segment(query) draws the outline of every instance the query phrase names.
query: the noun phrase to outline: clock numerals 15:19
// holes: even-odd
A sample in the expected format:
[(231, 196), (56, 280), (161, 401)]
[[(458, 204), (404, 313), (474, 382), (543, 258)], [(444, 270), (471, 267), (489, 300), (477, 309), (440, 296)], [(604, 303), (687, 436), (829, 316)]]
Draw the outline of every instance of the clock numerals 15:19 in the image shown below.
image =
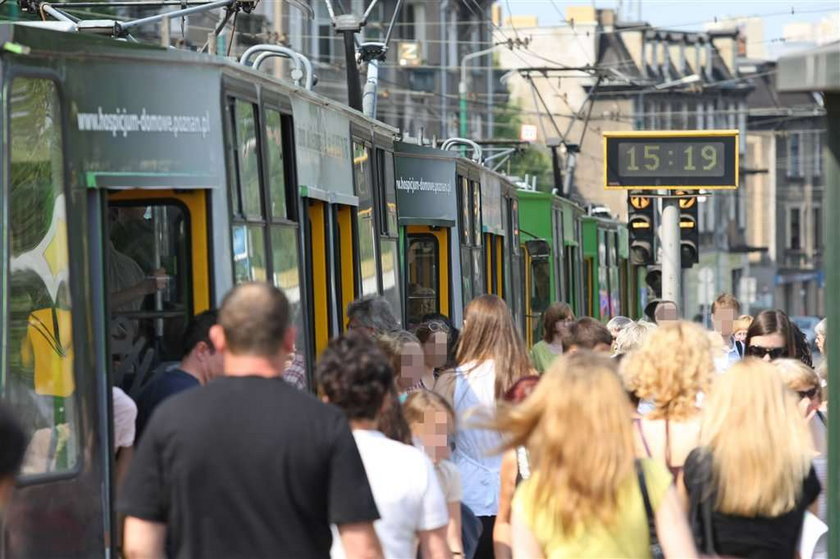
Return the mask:
[[(701, 158), (705, 162), (702, 166), (705, 171), (713, 169), (717, 164), (717, 152), (712, 145), (705, 145), (700, 151)], [(685, 158), (685, 162), (683, 169), (687, 171), (692, 171), (696, 170), (696, 166), (694, 164), (694, 154), (695, 146), (691, 145), (684, 149)]]

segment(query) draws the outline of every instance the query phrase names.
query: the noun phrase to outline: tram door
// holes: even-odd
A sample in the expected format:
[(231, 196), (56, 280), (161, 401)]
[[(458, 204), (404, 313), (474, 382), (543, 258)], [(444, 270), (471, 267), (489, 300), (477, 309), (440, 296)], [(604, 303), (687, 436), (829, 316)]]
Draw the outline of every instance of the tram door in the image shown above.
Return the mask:
[(420, 323), (424, 315), (438, 313), (450, 316), (450, 301), (449, 288), (451, 280), (449, 248), (450, 244), (450, 228), (414, 225), (406, 227), (406, 269), (407, 323), (410, 328)]
[(312, 316), (311, 327), (316, 357), (325, 349), (329, 340), (343, 332), (347, 325), (346, 308), (353, 301), (357, 293), (356, 262), (353, 229), (353, 215), (356, 209), (347, 205), (329, 204), (321, 200), (307, 199), (307, 212), (306, 251), (310, 256), (310, 276), (312, 280), (308, 287), (313, 307), (311, 311)]
[(155, 373), (170, 363), (178, 362), (183, 354), (182, 335), (191, 316), (209, 309), (210, 303), (210, 263), (208, 247), (207, 190), (129, 190), (111, 193), (108, 197), (107, 218), (107, 236), (105, 244), (105, 277), (110, 315), (109, 330), (109, 348), (112, 364), (111, 381), (134, 398)]
[(533, 240), (524, 243), (524, 265), (526, 293), (525, 302), (525, 333), (527, 344), (530, 347), (541, 338), (542, 330), (542, 314), (547, 308), (551, 302), (550, 275), (550, 260), (551, 248), (545, 240)]

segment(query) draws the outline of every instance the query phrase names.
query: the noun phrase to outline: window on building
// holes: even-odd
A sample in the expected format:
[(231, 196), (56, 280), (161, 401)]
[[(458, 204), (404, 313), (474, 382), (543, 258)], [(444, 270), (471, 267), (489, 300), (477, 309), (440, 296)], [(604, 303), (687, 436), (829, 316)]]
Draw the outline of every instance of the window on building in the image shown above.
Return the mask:
[(791, 250), (801, 250), (801, 212), (800, 208), (791, 208), (789, 211), (789, 241), (788, 245)]
[(802, 177), (802, 166), (801, 162), (802, 152), (802, 134), (799, 132), (791, 132), (788, 137), (787, 146), (787, 177)]
[(814, 237), (813, 244), (815, 252), (821, 252), (823, 247), (823, 239), (822, 234), (823, 228), (821, 207), (818, 206), (813, 209), (813, 229)]
[(822, 176), (823, 158), (823, 152), (822, 131), (815, 131), (813, 137), (813, 167), (812, 171), (814, 176), (817, 177)]

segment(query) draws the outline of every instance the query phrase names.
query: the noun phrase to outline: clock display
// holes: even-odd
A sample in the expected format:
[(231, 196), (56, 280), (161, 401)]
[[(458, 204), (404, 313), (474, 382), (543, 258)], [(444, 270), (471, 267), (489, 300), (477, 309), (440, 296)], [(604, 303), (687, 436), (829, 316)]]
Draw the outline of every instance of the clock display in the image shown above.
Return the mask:
[(737, 188), (738, 144), (738, 131), (663, 131), (659, 132), (605, 132), (605, 185), (607, 189), (646, 188), (654, 189), (683, 188)]

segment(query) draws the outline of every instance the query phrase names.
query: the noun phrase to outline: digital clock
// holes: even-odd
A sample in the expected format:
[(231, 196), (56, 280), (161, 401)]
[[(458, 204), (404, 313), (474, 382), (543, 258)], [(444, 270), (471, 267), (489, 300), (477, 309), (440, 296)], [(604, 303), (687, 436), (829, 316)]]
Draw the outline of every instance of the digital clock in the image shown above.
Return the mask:
[(605, 188), (610, 189), (733, 189), (738, 187), (738, 130), (717, 130), (687, 131), (604, 132), (605, 166)]

